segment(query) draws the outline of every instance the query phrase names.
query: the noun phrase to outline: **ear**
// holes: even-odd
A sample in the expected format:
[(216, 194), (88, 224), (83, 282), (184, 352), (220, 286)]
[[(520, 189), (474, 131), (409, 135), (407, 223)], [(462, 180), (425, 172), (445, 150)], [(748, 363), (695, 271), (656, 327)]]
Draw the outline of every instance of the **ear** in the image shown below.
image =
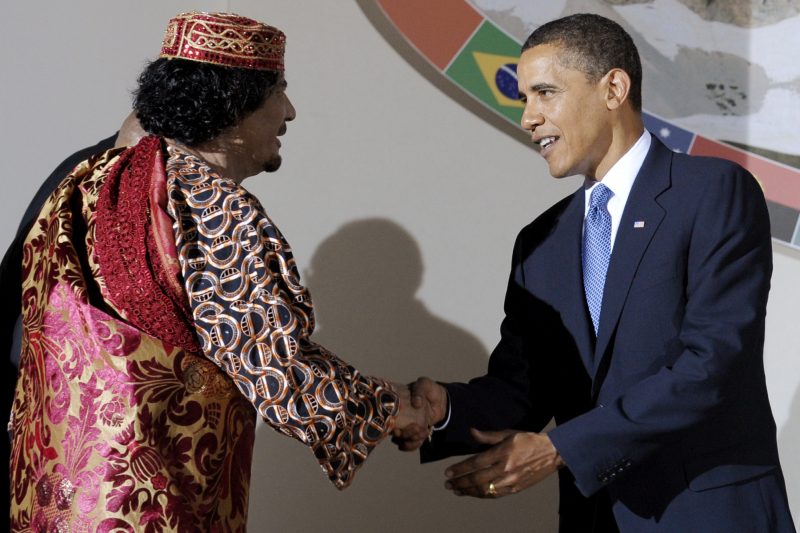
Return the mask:
[(623, 69), (615, 68), (609, 71), (604, 77), (606, 92), (606, 104), (609, 110), (618, 109), (628, 98), (631, 85), (631, 80), (628, 74)]

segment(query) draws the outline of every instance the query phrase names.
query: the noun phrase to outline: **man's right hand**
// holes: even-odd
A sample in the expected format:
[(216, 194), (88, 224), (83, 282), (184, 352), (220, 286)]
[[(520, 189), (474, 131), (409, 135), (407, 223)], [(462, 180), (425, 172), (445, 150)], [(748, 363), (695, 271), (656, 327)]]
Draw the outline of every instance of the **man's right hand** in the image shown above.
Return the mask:
[[(428, 420), (429, 432), (432, 431), (432, 427), (442, 422), (447, 415), (448, 405), (448, 398), (446, 389), (435, 381), (422, 376), (409, 386), (411, 397), (411, 406), (415, 409), (422, 410), (426, 413)], [(400, 450), (411, 451), (418, 449), (424, 442), (428, 434), (422, 435), (418, 433), (407, 433), (396, 431), (393, 440)]]

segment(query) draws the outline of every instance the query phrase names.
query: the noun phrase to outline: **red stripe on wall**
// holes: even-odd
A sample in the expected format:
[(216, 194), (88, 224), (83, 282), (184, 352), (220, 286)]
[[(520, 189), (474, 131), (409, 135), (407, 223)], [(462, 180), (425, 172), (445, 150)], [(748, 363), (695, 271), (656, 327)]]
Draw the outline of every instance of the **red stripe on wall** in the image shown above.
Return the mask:
[(377, 0), (388, 17), (398, 29), (427, 59), (442, 71), (462, 47), (483, 20), (482, 16), (464, 0)]
[(800, 170), (785, 166), (771, 161), (762, 157), (697, 135), (690, 150), (691, 155), (711, 156), (724, 158), (738, 163), (750, 171), (762, 184), (766, 198), (773, 202), (789, 207), (800, 210)]

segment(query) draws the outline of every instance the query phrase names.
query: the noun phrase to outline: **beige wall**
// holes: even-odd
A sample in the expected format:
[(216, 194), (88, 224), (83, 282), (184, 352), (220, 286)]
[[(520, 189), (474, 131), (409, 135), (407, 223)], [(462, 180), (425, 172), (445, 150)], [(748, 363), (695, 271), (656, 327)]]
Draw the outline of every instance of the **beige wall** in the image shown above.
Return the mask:
[[(355, 2), (342, 0), (161, 1), (136, 4), (105, 1), (46, 2), (29, 0), (7, 3), (2, 22), (3, 45), (0, 50), (4, 74), (1, 89), (4, 194), (0, 195), (0, 244), (9, 243), (22, 211), (41, 181), (64, 156), (113, 132), (130, 107), (129, 92), (144, 61), (156, 55), (165, 23), (172, 14), (186, 9), (231, 10), (277, 25), (288, 33), (287, 78), (298, 116), (283, 141), (284, 165), (277, 174), (256, 176), (246, 182), (290, 240), (319, 310), (318, 340), (366, 372), (406, 382), (421, 373), (445, 380), (464, 379), (483, 372), (489, 351), (497, 339), (511, 248), (517, 230), (548, 206), (580, 185), (576, 178), (558, 181), (548, 177), (545, 165), (531, 149), (501, 133), (453, 101), (411, 67), (375, 29)], [(340, 493), (326, 482), (307, 449), (261, 425), (256, 444), (250, 511), (251, 531), (433, 531), (553, 531), (556, 518), (555, 482), (550, 480), (519, 495), (495, 501), (456, 498), (442, 489), (444, 464), (418, 466), (416, 454), (401, 454), (388, 445), (379, 448), (347, 491)], [(800, 253), (776, 244), (773, 286), (768, 319), (766, 369), (792, 498), (800, 501), (800, 460), (790, 451), (800, 449), (800, 345), (798, 337)]]

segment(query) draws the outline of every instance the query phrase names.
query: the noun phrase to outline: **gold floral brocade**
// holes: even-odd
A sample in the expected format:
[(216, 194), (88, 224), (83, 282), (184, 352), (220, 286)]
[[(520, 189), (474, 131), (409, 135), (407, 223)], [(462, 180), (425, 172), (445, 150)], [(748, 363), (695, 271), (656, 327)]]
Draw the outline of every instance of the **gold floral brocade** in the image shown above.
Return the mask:
[[(114, 174), (129, 155), (146, 149), (159, 154), (159, 140), (152, 138), (123, 153), (115, 149), (79, 165), (47, 200), (23, 247), (23, 348), (12, 413), (11, 504), (12, 531), (118, 531), (245, 531), (256, 415), (276, 429), (308, 445), (336, 487), (346, 487), (368, 454), (392, 429), (397, 399), (384, 381), (366, 377), (309, 339), (313, 326), (313, 309), (306, 290), (300, 285), (289, 247), (253, 197), (182, 153), (158, 157), (162, 179), (143, 179), (134, 172)], [(149, 257), (148, 284), (117, 285), (119, 258), (109, 256), (107, 242), (134, 242), (112, 233), (136, 230), (140, 224), (148, 247), (139, 255)], [(97, 203), (108, 183), (121, 183), (114, 213), (104, 213)], [(149, 301), (165, 303), (171, 314), (156, 325), (140, 305)], [(225, 231), (205, 231), (218, 208), (233, 222)], [(238, 247), (237, 257), (216, 271), (222, 242)], [(111, 234), (97, 235), (98, 219), (119, 218)], [(135, 201), (130, 192), (149, 183), (162, 188)], [(123, 263), (133, 276), (143, 276), (140, 257)], [(246, 290), (231, 298), (237, 272), (247, 278)], [(153, 297), (125, 298), (129, 292), (154, 288)], [(175, 227), (152, 215), (160, 209), (171, 216)], [(204, 191), (217, 194), (209, 206)], [(146, 209), (128, 204), (147, 201)], [(197, 338), (186, 340), (185, 327)]]

